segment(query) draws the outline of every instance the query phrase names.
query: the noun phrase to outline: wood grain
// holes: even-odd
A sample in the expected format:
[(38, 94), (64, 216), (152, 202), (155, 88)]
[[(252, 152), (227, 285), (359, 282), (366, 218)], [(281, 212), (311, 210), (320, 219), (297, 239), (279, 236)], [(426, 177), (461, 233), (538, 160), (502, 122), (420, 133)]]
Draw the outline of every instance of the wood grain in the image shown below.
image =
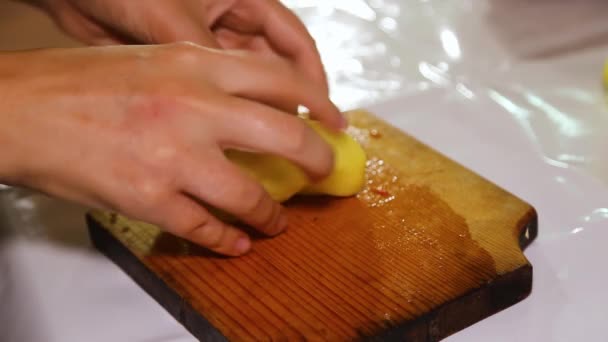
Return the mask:
[(433, 341), (441, 339), (525, 298), (531, 290), (532, 268), (520, 250), (536, 237), (536, 213), (530, 205), (363, 110), (347, 113), (351, 126), (348, 131), (361, 142), (368, 155), (367, 186), (357, 197), (341, 199), (321, 197), (297, 198), (287, 203), (290, 219), (289, 231), (275, 238), (255, 240), (253, 252), (235, 259), (217, 257), (196, 246), (162, 232), (156, 227), (107, 212), (93, 212), (88, 217), (91, 236), (96, 247), (107, 255), (198, 338), (205, 341), (220, 340), (243, 341), (297, 341), (394, 340)]

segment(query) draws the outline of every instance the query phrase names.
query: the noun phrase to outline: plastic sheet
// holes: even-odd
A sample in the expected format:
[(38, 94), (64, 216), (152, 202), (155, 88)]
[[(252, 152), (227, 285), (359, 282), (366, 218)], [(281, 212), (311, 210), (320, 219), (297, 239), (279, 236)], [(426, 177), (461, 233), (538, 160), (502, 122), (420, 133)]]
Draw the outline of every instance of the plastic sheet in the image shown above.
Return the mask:
[(606, 103), (601, 83), (603, 63), (608, 57), (607, 44), (601, 44), (603, 37), (608, 44), (608, 24), (604, 20), (608, 10), (608, 3), (600, 0), (572, 1), (446, 1), (348, 0), (337, 1), (309, 0), (285, 2), (295, 8), (317, 41), (330, 79), (333, 99), (344, 109), (375, 103), (397, 95), (424, 93), (434, 88), (449, 89), (471, 99), (482, 97), (490, 98), (511, 112), (545, 156), (553, 161), (583, 168), (600, 177), (608, 179), (608, 165), (602, 151), (608, 144), (602, 133), (607, 129)]
[[(343, 110), (364, 106), (406, 131), (536, 206), (540, 219), (540, 234), (526, 254), (534, 266), (534, 290), (528, 299), (457, 334), (448, 340), (539, 341), (602, 340), (605, 305), (608, 301), (608, 278), (603, 272), (602, 262), (608, 258), (604, 244), (608, 239), (608, 142), (608, 111), (601, 80), (604, 61), (608, 58), (608, 3), (602, 0), (575, 1), (477, 0), (447, 1), (349, 0), (292, 0), (284, 1), (298, 13), (316, 39), (330, 79), (332, 98)], [(82, 209), (22, 190), (0, 190), (0, 217), (28, 238), (9, 243), (3, 250), (8, 282), (0, 281), (0, 298), (12, 298), (0, 311), (0, 316), (14, 319), (0, 321), (0, 331), (10, 331), (14, 340), (32, 340), (44, 335), (46, 341), (107, 340), (152, 341), (185, 341), (193, 339), (108, 261), (86, 250), (87, 240), (81, 219)], [(11, 323), (29, 320), (26, 327)]]

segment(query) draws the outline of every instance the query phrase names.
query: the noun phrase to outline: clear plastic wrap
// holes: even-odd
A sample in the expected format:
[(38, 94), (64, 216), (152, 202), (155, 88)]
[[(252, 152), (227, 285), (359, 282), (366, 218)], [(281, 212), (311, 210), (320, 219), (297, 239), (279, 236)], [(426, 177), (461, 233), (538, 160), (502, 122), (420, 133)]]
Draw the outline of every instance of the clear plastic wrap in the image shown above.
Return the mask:
[[(608, 225), (608, 109), (602, 84), (602, 71), (608, 52), (608, 2), (601, 0), (576, 1), (482, 0), (445, 1), (441, 0), (285, 0), (308, 26), (317, 42), (329, 76), (332, 98), (343, 110), (365, 106), (392, 123), (536, 206), (540, 219), (540, 235), (526, 253), (534, 267), (534, 290), (528, 299), (447, 339), (455, 341), (485, 340), (500, 341), (562, 341), (603, 339), (604, 307), (608, 300), (608, 280), (601, 263), (607, 259)], [(19, 189), (0, 190), (0, 218), (30, 238), (14, 241), (2, 249), (8, 262), (6, 282), (0, 281), (0, 296), (14, 298), (0, 309), (0, 316), (14, 319), (0, 321), (0, 331), (10, 331), (14, 341), (44, 336), (46, 341), (96, 340), (162, 341), (189, 341), (194, 339), (106, 259), (88, 252), (81, 209)], [(29, 320), (26, 328), (13, 323), (25, 317)], [(99, 320), (114, 325), (110, 330), (97, 325)]]

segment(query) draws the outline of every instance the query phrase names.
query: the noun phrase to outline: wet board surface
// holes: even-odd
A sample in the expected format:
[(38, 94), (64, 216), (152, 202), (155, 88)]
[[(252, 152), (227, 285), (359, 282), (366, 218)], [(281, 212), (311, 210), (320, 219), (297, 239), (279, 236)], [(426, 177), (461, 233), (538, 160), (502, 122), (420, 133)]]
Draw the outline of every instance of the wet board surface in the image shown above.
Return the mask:
[(386, 340), (437, 341), (522, 300), (531, 292), (532, 268), (522, 251), (537, 235), (536, 213), (530, 205), (365, 111), (347, 112), (351, 127), (347, 131), (360, 141), (368, 154), (367, 185), (361, 193), (352, 198), (300, 197), (287, 202), (290, 224), (286, 233), (272, 239), (255, 240), (252, 252), (240, 258), (217, 257), (196, 246), (162, 232), (158, 228), (108, 212), (93, 212), (87, 217), (93, 244), (118, 265), (195, 336), (202, 341), (319, 341)]

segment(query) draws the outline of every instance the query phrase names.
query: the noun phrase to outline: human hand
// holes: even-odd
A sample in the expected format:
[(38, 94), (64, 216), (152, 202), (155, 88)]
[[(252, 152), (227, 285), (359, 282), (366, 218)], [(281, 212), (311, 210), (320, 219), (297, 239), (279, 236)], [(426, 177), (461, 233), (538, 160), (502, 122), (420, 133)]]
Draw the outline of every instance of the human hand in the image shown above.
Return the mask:
[(167, 45), (141, 46), (119, 46), (6, 53), (0, 54), (0, 156), (0, 182), (25, 186), (97, 208), (119, 211), (127, 216), (161, 226), (169, 232), (226, 255), (240, 255), (250, 248), (250, 240), (244, 232), (219, 220), (203, 208), (201, 202), (229, 213), (265, 234), (274, 235), (286, 228), (286, 218), (281, 206), (272, 200), (262, 187), (225, 158), (223, 151), (230, 148), (274, 154), (287, 158), (304, 169), (311, 177), (319, 179), (329, 174), (333, 166), (332, 152), (326, 144), (303, 120), (276, 109), (275, 102), (284, 105), (303, 104), (329, 121), (336, 121), (338, 111), (319, 88), (285, 64), (244, 53), (232, 53), (181, 43)]
[(145, 1), (103, 0), (27, 0), (45, 8), (65, 31), (83, 42), (93, 45), (101, 45), (125, 43), (140, 43), (151, 44), (190, 41), (207, 47), (245, 50), (259, 54), (277, 56), (288, 59), (304, 74), (311, 78), (323, 91), (327, 92), (327, 81), (321, 61), (313, 39), (299, 19), (277, 0), (162, 0), (151, 2)]

